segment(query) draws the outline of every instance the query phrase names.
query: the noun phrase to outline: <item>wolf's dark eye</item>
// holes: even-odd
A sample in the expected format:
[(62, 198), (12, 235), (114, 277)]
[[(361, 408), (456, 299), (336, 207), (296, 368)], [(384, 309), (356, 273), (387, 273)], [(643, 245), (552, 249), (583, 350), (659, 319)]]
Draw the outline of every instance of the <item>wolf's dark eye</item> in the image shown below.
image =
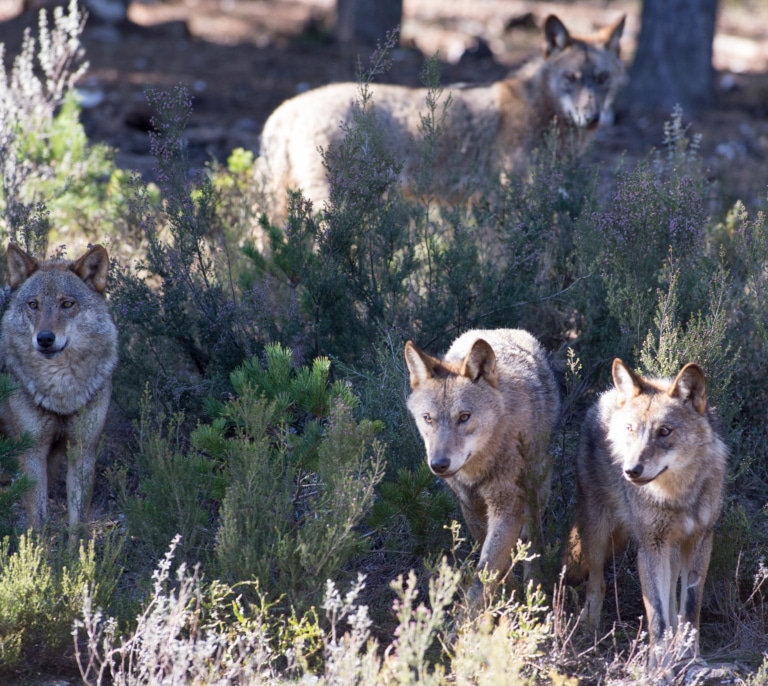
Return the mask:
[(72, 308), (75, 304), (75, 302), (70, 300), (66, 300), (61, 303), (61, 307), (64, 309), (68, 309)]
[(470, 419), (471, 415), (471, 413), (467, 412), (463, 412), (459, 415), (458, 419), (459, 423), (465, 423)]
[(576, 82), (578, 77), (575, 73), (569, 71), (569, 72), (564, 72), (563, 77), (566, 82), (571, 83), (571, 84)]
[(658, 431), (658, 435), (662, 437), (666, 437), (670, 435), (672, 433), (672, 429), (666, 426), (661, 426)]
[(423, 417), (424, 421), (428, 424), (430, 424), (432, 423), (432, 419), (430, 414), (424, 414)]
[(599, 85), (603, 85), (609, 80), (610, 76), (608, 72), (599, 72), (596, 76), (596, 81)]
[(632, 432), (633, 434), (633, 425), (631, 424), (627, 424), (626, 427), (627, 432), (631, 434)]
[(38, 302), (33, 300), (28, 302), (28, 307), (33, 310), (39, 309), (38, 308)]

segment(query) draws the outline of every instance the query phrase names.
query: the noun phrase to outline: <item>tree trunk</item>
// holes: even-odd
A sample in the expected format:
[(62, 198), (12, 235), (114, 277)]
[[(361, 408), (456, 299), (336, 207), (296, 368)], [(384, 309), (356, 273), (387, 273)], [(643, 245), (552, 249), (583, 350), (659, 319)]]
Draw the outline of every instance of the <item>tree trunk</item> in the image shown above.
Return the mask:
[(388, 31), (400, 26), (402, 14), (402, 0), (337, 0), (337, 13), (336, 36), (340, 43), (373, 46), (378, 42), (384, 43), (385, 36)]
[(626, 103), (630, 110), (669, 113), (676, 104), (680, 104), (686, 114), (692, 115), (700, 108), (710, 105), (714, 99), (714, 70), (712, 64), (712, 50), (717, 9), (717, 0), (643, 0), (642, 23), (635, 58), (629, 73), (630, 81), (625, 93)]

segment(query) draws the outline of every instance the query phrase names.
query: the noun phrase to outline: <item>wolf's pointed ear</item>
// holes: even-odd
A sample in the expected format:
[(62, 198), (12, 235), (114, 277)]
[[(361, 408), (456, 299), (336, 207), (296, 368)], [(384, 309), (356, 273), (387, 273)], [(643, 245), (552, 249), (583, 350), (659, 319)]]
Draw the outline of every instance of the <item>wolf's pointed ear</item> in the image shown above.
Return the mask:
[(71, 270), (81, 278), (86, 284), (90, 286), (98, 293), (103, 293), (106, 287), (109, 264), (108, 254), (105, 248), (100, 245), (95, 245), (72, 265)]
[(569, 33), (562, 21), (556, 15), (550, 15), (545, 19), (544, 30), (545, 43), (544, 46), (544, 55), (549, 56), (554, 53), (564, 50), (571, 42), (571, 38)]
[(695, 410), (700, 414), (704, 414), (707, 406), (707, 398), (706, 379), (703, 371), (696, 363), (689, 363), (679, 372), (668, 392), (669, 397), (682, 399), (684, 401), (690, 400)]
[(409, 371), (410, 383), (412, 390), (417, 388), (420, 384), (424, 383), (433, 377), (435, 367), (439, 362), (421, 350), (410, 341), (406, 341), (404, 352), (405, 360)]
[(635, 397), (641, 393), (642, 388), (639, 377), (619, 358), (615, 358), (612, 367), (612, 375), (614, 384), (618, 392), (618, 407), (622, 407), (629, 400)]
[(11, 288), (15, 289), (37, 270), (38, 266), (38, 261), (26, 253), (14, 243), (10, 243), (7, 250), (7, 262), (9, 270)]
[(605, 48), (616, 53), (617, 57), (620, 53), (620, 40), (623, 34), (624, 27), (625, 25), (626, 15), (622, 15), (618, 20), (611, 25), (600, 30), (599, 35), (600, 39), (603, 43)]
[(496, 364), (496, 356), (490, 344), (482, 339), (478, 339), (474, 343), (464, 360), (461, 367), (460, 374), (470, 379), (474, 382), (482, 378), (494, 388), (498, 388), (498, 382)]

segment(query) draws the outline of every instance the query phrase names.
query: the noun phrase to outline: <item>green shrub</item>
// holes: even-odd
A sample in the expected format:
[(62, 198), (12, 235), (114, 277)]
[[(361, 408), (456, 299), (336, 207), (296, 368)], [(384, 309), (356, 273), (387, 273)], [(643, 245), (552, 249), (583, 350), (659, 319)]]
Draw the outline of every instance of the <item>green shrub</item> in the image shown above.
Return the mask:
[(7, 235), (15, 236), (27, 216), (44, 206), (48, 208), (54, 229), (45, 239), (40, 253), (44, 253), (49, 241), (58, 244), (66, 240), (82, 241), (84, 233), (91, 240), (104, 241), (105, 237), (124, 227), (126, 176), (114, 167), (113, 150), (103, 145), (90, 145), (80, 122), (80, 109), (73, 86), (88, 67), (80, 39), (86, 18), (73, 0), (66, 9), (57, 6), (53, 11), (53, 23), (50, 27), (46, 12), (41, 10), (37, 37), (26, 31), (21, 51), (14, 60), (10, 77), (3, 70), (0, 74), (0, 165), (2, 172), (0, 207), (4, 220), (0, 225)]
[[(14, 526), (15, 510), (20, 506), (22, 497), (33, 488), (33, 484), (27, 475), (20, 471), (17, 456), (31, 444), (28, 436), (22, 441), (17, 441), (4, 437), (0, 437), (0, 540), (4, 539), (14, 533)], [(6, 400), (16, 387), (15, 382), (6, 374), (1, 374), (0, 379), (0, 402)]]
[[(640, 161), (635, 168), (616, 172), (614, 191), (606, 206), (595, 212), (588, 222), (582, 222), (575, 241), (579, 260), (587, 269), (600, 276), (605, 298), (604, 304), (593, 301), (591, 318), (604, 321), (608, 316), (616, 322), (608, 354), (627, 358), (637, 355), (651, 327), (657, 288), (666, 288), (671, 270), (677, 268), (680, 274), (677, 285), (682, 318), (702, 308), (706, 299), (706, 282), (713, 269), (707, 262), (707, 241), (706, 228), (708, 216), (707, 189), (697, 152), (698, 140), (689, 140), (682, 124), (682, 112), (676, 109), (671, 122), (665, 126), (666, 157), (655, 153)], [(604, 335), (604, 331), (596, 330), (592, 335)], [(606, 311), (599, 315), (601, 306)]]
[(640, 351), (640, 362), (644, 373), (651, 376), (675, 377), (687, 362), (696, 362), (701, 366), (707, 376), (708, 395), (712, 403), (726, 413), (724, 417), (728, 427), (738, 407), (738, 401), (732, 387), (733, 378), (739, 363), (739, 351), (733, 349), (731, 315), (735, 306), (730, 279), (723, 269), (710, 282), (709, 299), (706, 308), (689, 315), (686, 322), (680, 315), (681, 303), (678, 287), (680, 276), (680, 267), (672, 263), (666, 293), (659, 288), (657, 295), (659, 301), (653, 328), (649, 331)]
[(176, 534), (181, 537), (177, 554), (190, 563), (205, 561), (213, 545), (217, 504), (221, 499), (225, 485), (222, 474), (222, 466), (189, 444), (183, 413), (166, 416), (161, 405), (146, 394), (142, 403), (141, 416), (136, 424), (134, 433), (135, 445), (129, 464), (124, 464), (112, 470), (111, 479), (118, 493), (120, 506), (125, 515), (128, 531), (133, 540), (132, 550), (140, 565), (159, 559), (167, 548), (170, 536)]
[[(265, 368), (254, 361), (245, 364), (231, 376), (235, 397), (219, 409), (220, 420), (198, 430), (192, 439), (226, 462), (228, 487), (223, 500), (216, 552), (219, 568), (224, 579), (237, 580), (257, 578), (263, 591), (276, 597), (282, 594), (296, 607), (307, 607), (316, 601), (325, 579), (336, 577), (355, 554), (364, 550), (364, 540), (357, 528), (373, 502), (374, 488), (383, 475), (383, 447), (373, 438), (381, 426), (366, 420), (355, 422), (351, 412), (356, 402), (348, 386), (339, 382), (328, 384), (329, 360), (316, 358), (311, 367), (292, 368), (290, 351), (279, 346), (267, 346)], [(227, 434), (227, 425), (235, 433)]]
[(0, 672), (7, 672), (16, 668), (28, 669), (31, 664), (41, 668), (48, 662), (59, 658), (71, 644), (72, 626), (80, 612), (85, 589), (100, 603), (107, 604), (114, 591), (121, 572), (117, 562), (121, 548), (108, 540), (97, 558), (94, 542), (81, 546), (77, 555), (71, 556), (62, 545), (57, 551), (35, 535), (21, 535), (16, 550), (12, 551), (7, 537), (0, 546)]

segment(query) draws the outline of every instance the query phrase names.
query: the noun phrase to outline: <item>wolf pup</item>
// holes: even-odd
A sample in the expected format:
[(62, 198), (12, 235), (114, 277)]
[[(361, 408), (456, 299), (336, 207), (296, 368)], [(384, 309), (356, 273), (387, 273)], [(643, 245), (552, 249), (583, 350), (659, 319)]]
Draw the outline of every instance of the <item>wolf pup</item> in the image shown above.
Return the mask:
[[(554, 120), (574, 124), (584, 145), (591, 138), (601, 119), (606, 117), (626, 73), (619, 55), (619, 43), (624, 27), (624, 15), (612, 25), (588, 36), (573, 36), (556, 16), (550, 15), (544, 25), (544, 56), (523, 67), (515, 76), (488, 85), (471, 87), (451, 86), (444, 89), (443, 102), (451, 97), (443, 132), (439, 138), (433, 167), (437, 189), (444, 194), (463, 188), (470, 175), (477, 172), (480, 176), (502, 170), (512, 174), (524, 169), (530, 153)], [(318, 148), (326, 150), (344, 137), (339, 123), (350, 121), (360, 91), (356, 83), (336, 83), (309, 91), (285, 101), (268, 117), (262, 132), (257, 174), (276, 203), (276, 211), (285, 214), (288, 189), (299, 189), (316, 204), (329, 198), (327, 171)], [(406, 183), (415, 177), (422, 157), (414, 141), (420, 138), (421, 117), (426, 107), (427, 89), (391, 85), (373, 85), (373, 112), (388, 151), (403, 165), (401, 180)]]
[[(697, 364), (687, 364), (674, 379), (646, 379), (635, 374), (618, 358), (612, 368), (614, 388), (603, 394), (585, 418), (576, 466), (578, 497), (575, 528), (571, 535), (570, 554), (567, 561), (570, 580), (577, 581), (588, 574), (583, 618), (588, 628), (597, 628), (606, 588), (603, 576), (604, 563), (631, 538), (637, 545), (637, 560), (652, 649), (648, 667), (657, 667), (666, 629), (677, 630), (678, 615), (698, 631), (703, 589), (712, 547), (713, 529), (722, 507), (727, 449), (716, 428), (717, 421), (708, 407), (705, 375)], [(679, 605), (676, 596), (678, 579), (680, 583)]]
[(109, 264), (107, 251), (97, 244), (75, 262), (57, 259), (39, 262), (11, 242), (7, 252), (11, 291), (9, 304), (0, 324), (0, 359), (3, 371), (11, 375), (18, 387), (0, 409), (0, 427), (6, 435), (18, 439), (28, 433), (33, 445), (20, 456), (20, 466), (35, 484), (24, 501), (29, 526), (39, 528), (46, 521), (48, 492), (62, 459), (67, 456), (67, 491), (70, 543), (78, 537), (78, 526), (87, 513), (93, 486), (97, 448), (105, 421), (111, 393), (111, 377), (117, 362), (117, 333), (104, 296)]
[[(510, 566), (512, 550), (519, 538), (530, 536), (549, 495), (550, 467), (546, 452), (560, 409), (559, 389), (545, 351), (534, 337), (526, 331), (514, 329), (470, 330), (455, 340), (443, 359), (436, 359), (426, 354), (409, 341), (405, 347), (405, 358), (410, 376), (411, 393), (407, 403), (425, 443), (428, 465), (435, 475), (445, 480), (457, 497), (470, 532), (481, 545), (478, 569), (502, 576)], [(469, 590), (469, 602), (474, 605), (482, 598), (482, 584), (478, 577)]]

